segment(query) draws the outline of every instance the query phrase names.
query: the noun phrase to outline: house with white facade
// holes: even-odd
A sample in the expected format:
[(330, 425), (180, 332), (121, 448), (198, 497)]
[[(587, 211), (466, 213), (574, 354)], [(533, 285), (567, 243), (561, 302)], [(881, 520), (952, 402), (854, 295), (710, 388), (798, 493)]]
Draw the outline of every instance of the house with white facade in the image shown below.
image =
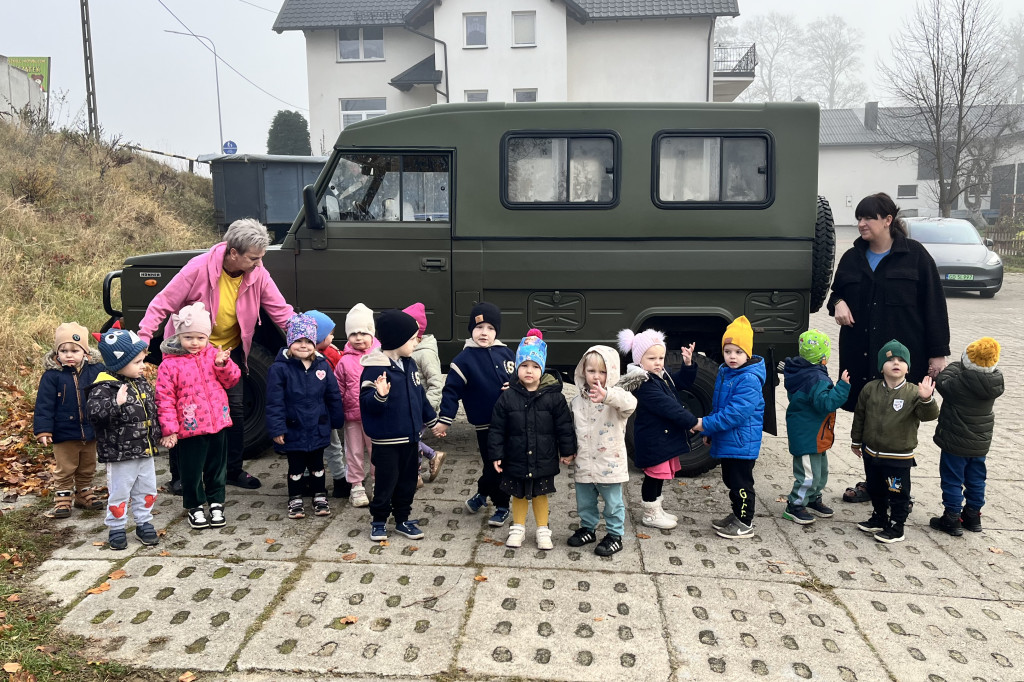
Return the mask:
[(328, 150), (343, 127), (358, 120), (442, 102), (625, 101), (732, 101), (754, 80), (755, 46), (715, 46), (714, 33), (716, 18), (738, 16), (738, 0), (331, 0), (285, 0), (273, 27), (275, 31), (302, 30), (306, 39), (311, 134), (314, 150)]

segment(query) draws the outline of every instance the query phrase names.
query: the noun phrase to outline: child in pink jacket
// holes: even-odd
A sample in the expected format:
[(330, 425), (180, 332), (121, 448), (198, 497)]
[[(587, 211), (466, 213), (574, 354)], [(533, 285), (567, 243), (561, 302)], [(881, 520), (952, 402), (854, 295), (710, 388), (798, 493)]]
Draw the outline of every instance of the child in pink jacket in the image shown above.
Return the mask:
[(372, 448), (370, 438), (363, 432), (359, 402), (360, 380), (363, 369), (359, 360), (380, 345), (374, 336), (375, 330), (373, 311), (362, 303), (358, 303), (346, 314), (345, 331), (348, 339), (341, 358), (334, 370), (342, 396), (345, 413), (344, 442), (347, 481), (352, 484), (350, 500), (353, 507), (368, 507), (369, 502), (364, 483), (365, 478), (364, 455), (369, 458)]
[[(155, 397), (162, 436), (161, 444), (169, 449), (177, 445), (184, 504), (191, 528), (223, 527), (226, 523), (224, 512), (227, 454), (226, 428), (232, 425), (226, 390), (236, 385), (241, 375), (240, 369), (230, 358), (230, 348), (219, 349), (209, 345), (209, 336), (212, 329), (211, 316), (201, 301), (182, 308), (180, 312), (170, 317), (176, 334), (161, 344), (163, 360), (159, 368)], [(209, 516), (203, 506), (208, 502)]]

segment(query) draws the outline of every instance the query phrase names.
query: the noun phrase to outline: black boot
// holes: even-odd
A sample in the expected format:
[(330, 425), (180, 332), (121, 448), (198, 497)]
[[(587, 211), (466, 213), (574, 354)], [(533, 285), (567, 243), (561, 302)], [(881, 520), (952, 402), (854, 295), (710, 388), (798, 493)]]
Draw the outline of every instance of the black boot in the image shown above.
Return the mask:
[(349, 498), (351, 491), (353, 485), (344, 478), (339, 479), (334, 479), (333, 486), (333, 498)]
[(963, 528), (972, 532), (982, 532), (981, 515), (981, 511), (965, 507), (960, 516), (960, 520)]
[(946, 510), (942, 516), (931, 518), (929, 524), (932, 529), (938, 530), (957, 537), (962, 536), (963, 530), (959, 514)]

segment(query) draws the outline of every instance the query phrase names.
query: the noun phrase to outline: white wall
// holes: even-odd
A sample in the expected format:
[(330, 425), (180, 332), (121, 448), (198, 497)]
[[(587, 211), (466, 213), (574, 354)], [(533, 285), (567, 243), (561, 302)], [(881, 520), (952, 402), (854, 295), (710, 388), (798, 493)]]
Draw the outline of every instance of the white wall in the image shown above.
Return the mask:
[(656, 19), (592, 22), (582, 25), (571, 19), (566, 22), (568, 40), (568, 101), (686, 101), (703, 102), (709, 100), (709, 34), (712, 24), (710, 17), (689, 19)]
[[(897, 150), (887, 150), (882, 147), (856, 146), (845, 147), (823, 146), (819, 148), (818, 183), (818, 193), (826, 197), (830, 203), (836, 225), (856, 225), (854, 211), (861, 198), (881, 191), (890, 194), (902, 210), (917, 209), (921, 216), (934, 215), (938, 209), (933, 194), (935, 182), (917, 179), (917, 152), (909, 149), (902, 154)], [(897, 198), (897, 188), (901, 185), (917, 185), (917, 199)]]
[(41, 111), (45, 106), (45, 96), (40, 88), (28, 73), (20, 69), (10, 66), (6, 57), (0, 55), (0, 112), (15, 114), (28, 105)]

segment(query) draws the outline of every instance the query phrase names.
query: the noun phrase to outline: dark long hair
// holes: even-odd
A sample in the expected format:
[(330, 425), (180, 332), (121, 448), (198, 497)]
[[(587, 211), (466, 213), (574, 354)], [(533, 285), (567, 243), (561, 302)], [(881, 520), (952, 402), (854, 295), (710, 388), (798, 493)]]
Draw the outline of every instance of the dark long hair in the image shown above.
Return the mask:
[(890, 226), (890, 234), (894, 240), (899, 234), (907, 238), (908, 232), (905, 221), (898, 216), (900, 209), (888, 194), (880, 192), (863, 198), (858, 204), (855, 211), (855, 216), (858, 220), (862, 218), (869, 219), (883, 219), (887, 216), (894, 217)]

